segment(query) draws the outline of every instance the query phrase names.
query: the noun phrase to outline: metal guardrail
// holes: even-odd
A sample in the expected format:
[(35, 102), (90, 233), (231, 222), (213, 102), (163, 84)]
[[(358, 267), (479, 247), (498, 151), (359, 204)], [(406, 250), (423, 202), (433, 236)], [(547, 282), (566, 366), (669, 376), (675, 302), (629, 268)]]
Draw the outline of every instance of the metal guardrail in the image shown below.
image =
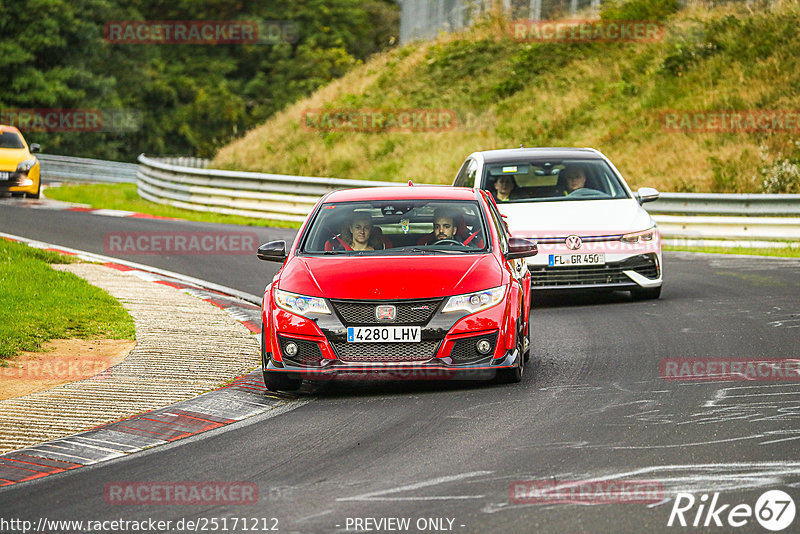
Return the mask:
[(75, 157), (44, 154), (37, 154), (36, 156), (40, 163), (40, 175), (43, 180), (52, 181), (68, 181), (79, 182), (83, 181), (107, 183), (135, 183), (138, 166), (134, 163), (127, 163)]
[(148, 200), (187, 209), (285, 221), (302, 222), (320, 196), (336, 189), (376, 186), (399, 185), (396, 183), (281, 175), (249, 172), (216, 170), (175, 165), (161, 159), (150, 158), (142, 154), (138, 158), (141, 165), (137, 174), (139, 195)]
[[(330, 191), (344, 188), (399, 185), (395, 182), (382, 182), (280, 175), (237, 171), (227, 171), (177, 165), (169, 158), (151, 158), (140, 154), (139, 159), (138, 185), (139, 195), (151, 201), (188, 209), (286, 221), (302, 222), (319, 197)], [(800, 195), (749, 194), (743, 195), (723, 194), (662, 193), (659, 200), (643, 205), (657, 221), (665, 239), (696, 244), (698, 240), (727, 241), (732, 244), (745, 240), (753, 246), (784, 241), (800, 242)]]
[(724, 215), (758, 217), (773, 216), (777, 217), (794, 216), (800, 216), (800, 195), (796, 194), (719, 194), (697, 193), (661, 193), (659, 200), (644, 205), (649, 213), (663, 215)]

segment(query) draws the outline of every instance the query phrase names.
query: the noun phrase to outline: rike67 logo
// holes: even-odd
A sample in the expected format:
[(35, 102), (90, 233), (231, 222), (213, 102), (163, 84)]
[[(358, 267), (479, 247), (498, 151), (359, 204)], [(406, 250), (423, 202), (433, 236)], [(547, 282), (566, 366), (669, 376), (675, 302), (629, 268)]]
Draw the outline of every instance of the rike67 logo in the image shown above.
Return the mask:
[(716, 492), (709, 498), (709, 494), (704, 494), (697, 498), (691, 493), (678, 492), (666, 526), (697, 527), (715, 527), (737, 528), (745, 526), (751, 523), (753, 518), (764, 528), (774, 532), (781, 531), (792, 525), (796, 512), (795, 504), (791, 496), (780, 490), (771, 490), (762, 494), (757, 500), (754, 507), (744, 503), (734, 505), (720, 503), (720, 493)]

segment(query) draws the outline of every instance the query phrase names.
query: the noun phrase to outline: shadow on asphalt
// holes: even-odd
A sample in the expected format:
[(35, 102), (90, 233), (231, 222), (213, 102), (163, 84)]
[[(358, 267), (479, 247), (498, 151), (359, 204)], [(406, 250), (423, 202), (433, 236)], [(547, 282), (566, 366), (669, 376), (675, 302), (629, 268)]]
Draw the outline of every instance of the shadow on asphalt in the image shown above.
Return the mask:
[(588, 290), (582, 292), (565, 290), (567, 291), (534, 291), (532, 294), (532, 307), (537, 308), (549, 308), (616, 304), (638, 302), (648, 302), (633, 299), (628, 291), (608, 291), (604, 292)]

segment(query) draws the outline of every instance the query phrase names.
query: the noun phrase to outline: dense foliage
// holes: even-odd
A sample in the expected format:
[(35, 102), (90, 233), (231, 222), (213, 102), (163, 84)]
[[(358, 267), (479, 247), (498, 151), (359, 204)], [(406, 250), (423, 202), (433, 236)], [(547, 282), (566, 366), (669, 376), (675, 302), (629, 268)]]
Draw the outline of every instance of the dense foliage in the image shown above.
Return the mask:
[[(140, 153), (210, 156), (221, 146), (292, 102), (340, 76), (375, 52), (393, 45), (399, 27), (399, 10), (393, 0), (293, 0), (289, 2), (245, 0), (32, 0), (24, 2), (0, 1), (0, 110), (52, 109), (126, 110), (136, 126), (124, 132), (28, 132), (28, 140), (41, 143), (45, 152), (114, 159), (130, 160)], [(288, 21), (297, 32), (267, 44), (114, 44), (104, 40), (104, 27), (111, 21)]]

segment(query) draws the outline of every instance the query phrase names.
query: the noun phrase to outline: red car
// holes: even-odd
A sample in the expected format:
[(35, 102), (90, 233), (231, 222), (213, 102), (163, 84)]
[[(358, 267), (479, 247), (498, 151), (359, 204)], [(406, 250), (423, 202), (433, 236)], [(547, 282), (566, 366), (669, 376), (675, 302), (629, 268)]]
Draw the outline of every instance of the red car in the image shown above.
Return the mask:
[(284, 263), (265, 291), (262, 307), (263, 332), (262, 359), (265, 384), (269, 390), (296, 390), (304, 379), (324, 378), (336, 375), (465, 378), (489, 375), (503, 382), (519, 382), (529, 350), (530, 275), (523, 258), (537, 254), (536, 243), (510, 236), (490, 193), (477, 189), (427, 186), (369, 188), (337, 191), (324, 195), (309, 215), (288, 255), (284, 240), (263, 244), (256, 255), (263, 260)]

